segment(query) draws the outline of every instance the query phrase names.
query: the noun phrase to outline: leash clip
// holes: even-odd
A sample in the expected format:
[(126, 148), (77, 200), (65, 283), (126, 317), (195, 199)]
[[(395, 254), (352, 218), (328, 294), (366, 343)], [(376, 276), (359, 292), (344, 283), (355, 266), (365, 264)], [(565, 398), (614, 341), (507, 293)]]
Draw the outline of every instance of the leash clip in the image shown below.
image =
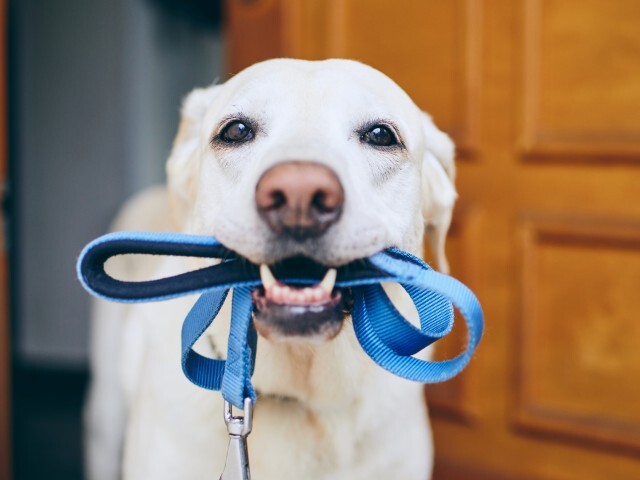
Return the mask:
[(248, 451), (246, 438), (252, 431), (253, 404), (250, 398), (244, 398), (244, 415), (241, 417), (232, 415), (232, 406), (230, 402), (225, 401), (224, 408), (224, 417), (229, 435), (229, 443), (225, 465), (222, 475), (220, 476), (220, 480), (250, 480), (250, 473)]

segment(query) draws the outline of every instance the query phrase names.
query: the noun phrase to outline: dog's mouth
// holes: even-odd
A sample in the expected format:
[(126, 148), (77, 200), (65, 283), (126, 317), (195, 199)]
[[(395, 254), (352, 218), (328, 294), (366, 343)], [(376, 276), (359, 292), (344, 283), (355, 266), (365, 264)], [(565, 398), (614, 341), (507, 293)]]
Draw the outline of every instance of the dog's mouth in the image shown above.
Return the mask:
[[(254, 323), (258, 332), (267, 339), (275, 341), (298, 339), (315, 342), (327, 341), (335, 337), (341, 329), (344, 318), (350, 308), (349, 303), (350, 294), (348, 290), (335, 288), (337, 272), (335, 268), (328, 268), (301, 256), (279, 262), (270, 267), (264, 264), (259, 267), (262, 286), (253, 290), (252, 295), (255, 307), (254, 312)], [(277, 277), (296, 278), (322, 278), (316, 284), (305, 281), (285, 283)]]

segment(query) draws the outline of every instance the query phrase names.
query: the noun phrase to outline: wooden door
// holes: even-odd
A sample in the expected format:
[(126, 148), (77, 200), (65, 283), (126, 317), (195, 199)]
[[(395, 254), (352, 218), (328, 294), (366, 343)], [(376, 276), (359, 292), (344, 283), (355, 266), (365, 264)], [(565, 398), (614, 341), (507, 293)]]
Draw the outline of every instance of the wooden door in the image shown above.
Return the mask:
[[(5, 220), (3, 216), (3, 208), (0, 208), (0, 356), (0, 480), (10, 478), (10, 376), (8, 290), (8, 274), (5, 243)], [(6, 47), (7, 27), (6, 20), (7, 16), (5, 0), (0, 0), (0, 206), (3, 206), (4, 194), (7, 178), (7, 130), (6, 121), (7, 113), (6, 92), (7, 88), (6, 77)]]
[[(312, 58), (344, 57), (362, 60), (390, 75), (455, 138), (458, 148), (458, 187), (460, 198), (447, 247), (453, 273), (477, 291), (487, 315), (486, 335), (471, 366), (454, 381), (426, 388), (436, 436), (436, 479), (629, 480), (640, 478), (640, 165), (640, 2), (634, 0), (315, 0), (227, 0), (228, 66), (232, 73), (259, 59), (277, 56)], [(439, 355), (455, 353), (464, 337), (460, 334), (439, 344)]]

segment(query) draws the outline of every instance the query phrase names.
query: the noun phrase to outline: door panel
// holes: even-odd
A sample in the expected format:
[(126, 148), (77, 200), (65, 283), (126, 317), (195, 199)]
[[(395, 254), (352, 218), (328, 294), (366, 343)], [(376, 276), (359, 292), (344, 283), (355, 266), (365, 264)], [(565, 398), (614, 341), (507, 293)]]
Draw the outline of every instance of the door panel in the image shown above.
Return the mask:
[(640, 3), (634, 0), (526, 0), (524, 8), (524, 53), (522, 57), (524, 72), (524, 116), (523, 145), (527, 152), (548, 155), (571, 153), (589, 157), (598, 155), (610, 158), (612, 154), (637, 156), (640, 152), (640, 116), (637, 108), (640, 103), (640, 89), (637, 82), (640, 77), (640, 36), (637, 31), (640, 20)]
[(629, 379), (640, 378), (640, 358), (637, 347), (640, 343), (640, 330), (636, 326), (636, 312), (640, 311), (640, 297), (637, 293), (640, 282), (640, 228), (632, 226), (582, 223), (547, 223), (543, 221), (527, 220), (522, 226), (523, 261), (521, 330), (517, 341), (519, 370), (514, 413), (515, 425), (553, 437), (563, 436), (568, 441), (589, 442), (600, 448), (626, 449), (640, 454), (640, 407), (640, 383)]
[[(372, 2), (368, 0), (334, 1), (331, 9), (329, 46), (326, 56), (331, 57), (344, 57), (362, 61), (382, 70), (403, 87), (419, 105), (428, 110), (442, 128), (446, 129), (456, 140), (458, 148), (468, 149), (475, 146), (477, 130), (476, 108), (479, 70), (480, 26), (479, 3), (472, 0), (456, 0), (445, 2), (416, 0), (402, 1), (402, 12), (392, 12), (387, 2)], [(424, 25), (428, 17), (428, 26)]]
[[(427, 387), (436, 443), (436, 479), (629, 480), (640, 478), (640, 360), (640, 324), (636, 319), (640, 304), (640, 169), (640, 2), (633, 0), (413, 0), (393, 3), (380, 0), (256, 0), (250, 4), (266, 18), (278, 11), (279, 56), (310, 58), (349, 57), (368, 63), (391, 76), (453, 137), (458, 146), (458, 187), (460, 198), (447, 246), (453, 274), (472, 286), (482, 302), (487, 320), (486, 336), (469, 368), (453, 381)], [(465, 334), (458, 325), (452, 337), (439, 342), (437, 356), (449, 356), (460, 350)], [(250, 45), (235, 42), (228, 54), (232, 72), (248, 65), (240, 60)], [(243, 0), (227, 0), (228, 9), (234, 12), (232, 30), (243, 24)]]
[[(476, 248), (476, 239), (482, 236), (483, 214), (479, 209), (466, 207), (463, 201), (457, 205), (447, 241), (447, 253), (451, 269), (459, 279), (469, 286), (478, 296), (482, 298), (482, 287), (480, 283), (481, 249)], [(477, 381), (479, 377), (474, 371), (483, 368), (483, 356), (477, 354), (465, 371), (447, 382), (427, 386), (426, 392), (431, 413), (456, 423), (470, 424), (476, 420), (481, 410), (479, 402)], [(458, 312), (455, 312), (454, 326), (452, 332), (443, 339), (438, 341), (434, 359), (438, 360), (451, 358), (463, 351), (466, 344), (466, 330)], [(424, 258), (432, 265), (431, 254), (425, 242)]]

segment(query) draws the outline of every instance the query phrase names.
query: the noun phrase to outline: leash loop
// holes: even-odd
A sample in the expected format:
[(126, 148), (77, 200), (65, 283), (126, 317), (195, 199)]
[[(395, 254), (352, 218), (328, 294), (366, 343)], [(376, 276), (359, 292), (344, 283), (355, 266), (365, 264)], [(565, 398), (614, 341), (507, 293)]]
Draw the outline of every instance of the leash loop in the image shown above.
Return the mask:
[[(188, 379), (202, 388), (220, 390), (226, 402), (245, 409), (247, 399), (253, 404), (257, 400), (251, 381), (256, 359), (257, 335), (251, 320), (253, 309), (251, 290), (261, 285), (257, 266), (240, 260), (237, 254), (223, 246), (214, 237), (154, 232), (117, 232), (100, 237), (84, 247), (77, 264), (78, 277), (83, 286), (96, 296), (119, 302), (138, 302), (163, 300), (194, 293), (201, 293), (185, 319), (182, 328), (182, 368)], [(354, 296), (353, 325), (357, 339), (368, 356), (387, 371), (407, 379), (425, 383), (441, 382), (455, 376), (467, 365), (482, 336), (484, 321), (481, 305), (471, 290), (454, 278), (435, 271), (419, 258), (396, 248), (389, 248), (370, 257), (337, 269), (336, 288), (352, 288)], [(128, 282), (112, 278), (105, 271), (104, 264), (110, 257), (125, 254), (175, 255), (219, 259), (218, 264), (162, 279), (139, 282)], [(232, 314), (226, 360), (207, 358), (194, 351), (192, 347), (214, 320), (232, 289)], [(470, 334), (465, 352), (451, 359), (442, 361), (423, 361), (412, 356), (450, 332), (454, 321), (454, 305), (462, 315)], [(380, 282), (397, 282), (405, 289), (415, 304), (420, 320), (420, 328), (416, 328), (399, 313), (381, 287)], [(282, 282), (307, 284), (318, 282), (311, 272), (301, 272), (295, 278), (281, 277)]]

